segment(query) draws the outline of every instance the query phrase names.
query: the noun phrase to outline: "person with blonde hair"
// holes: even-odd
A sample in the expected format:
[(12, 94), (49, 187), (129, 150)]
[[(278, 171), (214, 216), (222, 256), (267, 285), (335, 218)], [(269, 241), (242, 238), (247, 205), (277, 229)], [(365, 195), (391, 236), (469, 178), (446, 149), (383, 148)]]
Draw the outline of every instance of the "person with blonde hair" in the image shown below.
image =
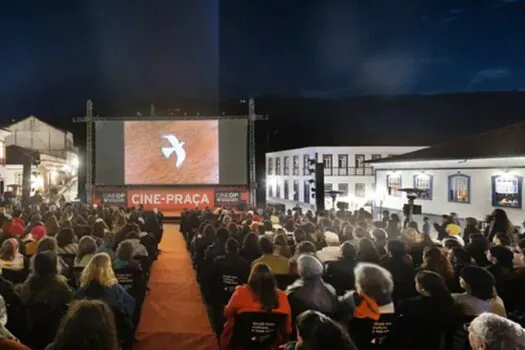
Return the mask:
[(130, 325), (135, 305), (135, 299), (119, 284), (112, 267), (112, 262), (110, 256), (106, 253), (98, 253), (91, 259), (82, 272), (80, 279), (80, 286), (75, 295), (75, 299), (97, 299), (105, 302), (112, 307), (113, 310), (123, 315)]

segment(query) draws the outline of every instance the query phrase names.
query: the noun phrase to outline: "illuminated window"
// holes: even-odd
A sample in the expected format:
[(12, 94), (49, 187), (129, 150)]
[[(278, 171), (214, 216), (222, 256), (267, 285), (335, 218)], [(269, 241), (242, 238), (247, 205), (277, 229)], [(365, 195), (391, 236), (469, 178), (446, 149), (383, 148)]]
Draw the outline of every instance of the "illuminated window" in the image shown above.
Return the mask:
[(399, 197), (403, 194), (400, 190), (402, 187), (402, 179), (401, 174), (388, 174), (386, 178), (388, 194), (391, 196), (395, 196)]
[(522, 209), (522, 177), (505, 174), (503, 175), (491, 176), (492, 192), (492, 205), (495, 207), (500, 207)]
[(414, 175), (413, 180), (413, 187), (416, 189), (425, 191), (427, 192), (423, 192), (419, 195), (419, 199), (430, 200), (432, 200), (433, 184), (433, 176), (429, 174), (424, 173), (420, 173), (422, 174)]
[(470, 197), (471, 195), (470, 191), (471, 185), (471, 180), (470, 176), (462, 174), (456, 174), (454, 175), (450, 175), (448, 179), (448, 196), (449, 202), (466, 203), (470, 203), (471, 199)]

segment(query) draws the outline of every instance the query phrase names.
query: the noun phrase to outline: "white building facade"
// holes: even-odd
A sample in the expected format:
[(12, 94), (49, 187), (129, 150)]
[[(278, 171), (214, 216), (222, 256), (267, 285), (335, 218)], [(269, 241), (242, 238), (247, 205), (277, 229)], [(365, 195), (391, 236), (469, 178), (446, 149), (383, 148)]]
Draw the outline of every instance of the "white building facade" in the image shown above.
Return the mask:
[[(372, 166), (364, 161), (384, 158), (417, 150), (424, 147), (388, 146), (348, 146), (343, 147), (311, 147), (266, 153), (266, 201), (270, 204), (284, 204), (288, 209), (298, 206), (307, 209), (315, 210), (315, 199), (312, 195), (314, 186), (310, 181), (315, 177), (310, 172), (310, 160), (324, 163), (324, 172), (325, 192), (332, 190), (343, 192), (338, 196), (336, 201), (348, 202), (350, 210), (355, 210), (365, 206), (371, 206), (375, 192), (375, 176)], [(332, 199), (328, 197), (325, 200), (325, 208), (332, 208)]]
[[(3, 147), (3, 154), (5, 154), (5, 146), (13, 145), (40, 152), (40, 164), (34, 169), (32, 178), (33, 190), (40, 190), (43, 195), (49, 194), (52, 188), (57, 191), (56, 195), (63, 196), (69, 201), (75, 199), (78, 194), (78, 170), (79, 164), (78, 151), (74, 146), (73, 134), (57, 128), (34, 117), (30, 116), (5, 128), (8, 132), (4, 138)], [(22, 165), (12, 164), (4, 166), (1, 170), (7, 189), (12, 191), (16, 187), (21, 188), (23, 180), (22, 175)], [(0, 142), (3, 135), (0, 131)]]
[(471, 217), (482, 220), (496, 208), (504, 209), (512, 222), (516, 225), (520, 225), (525, 219), (525, 211), (523, 207), (523, 179), (525, 175), (525, 157), (517, 157), (474, 159), (422, 161), (396, 161), (373, 164), (376, 174), (376, 192), (374, 202), (375, 214), (379, 214), (383, 209), (392, 212), (401, 212), (407, 202), (406, 193), (397, 191), (402, 188), (414, 188), (428, 191), (424, 198), (416, 199), (415, 204), (421, 205), (422, 215), (416, 215), (416, 221), (421, 222), (424, 216), (435, 219), (444, 214), (455, 212), (461, 218)]

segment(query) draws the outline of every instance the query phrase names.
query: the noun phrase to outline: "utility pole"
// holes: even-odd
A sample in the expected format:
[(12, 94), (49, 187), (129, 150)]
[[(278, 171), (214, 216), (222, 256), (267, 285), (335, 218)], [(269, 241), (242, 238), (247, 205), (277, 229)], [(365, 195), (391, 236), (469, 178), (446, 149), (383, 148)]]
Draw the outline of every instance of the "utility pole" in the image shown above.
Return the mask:
[(255, 124), (257, 117), (255, 110), (255, 103), (254, 98), (250, 98), (249, 101), (248, 129), (249, 135), (249, 171), (250, 193), (250, 206), (254, 209), (257, 205), (257, 187), (256, 164), (256, 154), (255, 147), (256, 145)]

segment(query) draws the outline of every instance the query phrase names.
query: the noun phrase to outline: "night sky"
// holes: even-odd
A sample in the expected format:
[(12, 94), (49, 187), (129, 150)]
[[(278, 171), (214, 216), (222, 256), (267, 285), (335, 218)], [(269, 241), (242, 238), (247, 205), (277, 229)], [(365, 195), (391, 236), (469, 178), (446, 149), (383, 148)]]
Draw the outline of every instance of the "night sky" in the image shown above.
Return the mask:
[(115, 2), (102, 0), (45, 1), (2, 1), (0, 7), (0, 114), (2, 118), (31, 114), (60, 117), (73, 116), (83, 112), (85, 100), (91, 96), (98, 104), (135, 104), (160, 99), (187, 97), (214, 99), (229, 97), (245, 98), (251, 95), (280, 94), (290, 96), (333, 98), (373, 94), (425, 94), (455, 92), (523, 90), (525, 84), (525, 0), (427, 1), (383, 0), (356, 1), (352, 0), (223, 0), (160, 0)]

